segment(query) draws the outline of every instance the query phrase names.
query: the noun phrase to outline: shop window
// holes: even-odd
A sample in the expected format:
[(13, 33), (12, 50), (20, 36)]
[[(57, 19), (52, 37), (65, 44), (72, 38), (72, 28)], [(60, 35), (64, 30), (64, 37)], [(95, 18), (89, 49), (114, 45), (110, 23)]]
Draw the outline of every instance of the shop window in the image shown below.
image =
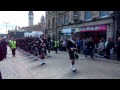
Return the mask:
[(108, 17), (109, 13), (109, 11), (100, 11), (100, 17), (103, 18)]
[(88, 21), (92, 19), (92, 11), (86, 11), (85, 16), (86, 21)]

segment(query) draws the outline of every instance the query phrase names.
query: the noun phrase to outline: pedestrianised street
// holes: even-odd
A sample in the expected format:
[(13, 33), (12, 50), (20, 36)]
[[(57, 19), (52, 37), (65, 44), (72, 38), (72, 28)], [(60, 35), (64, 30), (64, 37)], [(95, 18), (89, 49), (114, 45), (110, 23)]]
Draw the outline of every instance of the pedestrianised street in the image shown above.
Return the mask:
[(51, 51), (50, 56), (51, 54), (51, 58), (46, 56), (45, 62), (47, 63), (45, 65), (41, 65), (41, 61), (40, 59), (36, 60), (33, 60), (33, 58), (31, 58), (23, 53), (18, 49), (16, 52), (16, 57), (12, 57), (12, 55), (10, 50), (8, 47), (8, 53), (7, 58), (0, 62), (0, 69), (2, 77), (2, 79), (119, 79), (120, 77), (120, 62), (116, 60), (99, 58), (94, 57), (92, 60), (88, 55), (88, 58), (84, 58), (86, 57), (82, 54), (79, 54), (80, 59), (76, 60), (75, 66), (76, 68), (76, 72), (72, 72), (71, 69), (71, 63), (69, 59), (69, 55), (68, 52), (60, 51), (59, 50), (57, 54), (53, 51)]

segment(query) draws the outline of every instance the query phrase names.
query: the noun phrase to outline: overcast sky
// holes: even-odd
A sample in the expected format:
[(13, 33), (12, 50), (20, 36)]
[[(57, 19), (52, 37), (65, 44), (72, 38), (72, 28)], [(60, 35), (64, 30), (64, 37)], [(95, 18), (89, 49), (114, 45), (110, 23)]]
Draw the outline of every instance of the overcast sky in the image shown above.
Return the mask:
[[(16, 25), (21, 27), (24, 26), (28, 26), (28, 12), (30, 11), (0, 11), (0, 35), (2, 33), (6, 33), (6, 24), (2, 22), (9, 22), (7, 26), (8, 27), (7, 30), (12, 30), (10, 29), (15, 28)], [(39, 21), (40, 23), (40, 19), (43, 14), (45, 17), (45, 11), (35, 11), (33, 12), (34, 14), (34, 24), (38, 24)]]

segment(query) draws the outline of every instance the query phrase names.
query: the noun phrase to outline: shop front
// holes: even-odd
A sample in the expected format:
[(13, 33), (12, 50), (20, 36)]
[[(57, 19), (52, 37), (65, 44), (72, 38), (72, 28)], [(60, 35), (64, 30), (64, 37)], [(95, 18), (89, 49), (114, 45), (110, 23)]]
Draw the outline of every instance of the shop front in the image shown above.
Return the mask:
[(96, 44), (98, 43), (101, 38), (105, 38), (106, 40), (107, 30), (107, 25), (98, 25), (94, 26), (82, 27), (80, 29), (79, 35), (81, 39), (86, 38), (92, 37)]
[(75, 33), (75, 29), (71, 28), (66, 28), (68, 29), (62, 29), (61, 32), (61, 38), (64, 39), (71, 36), (71, 33)]

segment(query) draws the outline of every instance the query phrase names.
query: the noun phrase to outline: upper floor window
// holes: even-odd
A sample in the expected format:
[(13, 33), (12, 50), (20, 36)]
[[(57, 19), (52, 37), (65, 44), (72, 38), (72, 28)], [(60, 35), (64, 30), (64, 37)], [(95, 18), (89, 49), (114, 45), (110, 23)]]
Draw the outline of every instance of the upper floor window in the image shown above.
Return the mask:
[(64, 24), (62, 23), (63, 21), (63, 18), (60, 14), (59, 19), (59, 25), (60, 25)]
[(100, 17), (103, 18), (108, 17), (109, 12), (107, 11), (100, 11)]
[(55, 25), (55, 19), (53, 17), (52, 22), (52, 29), (56, 28), (54, 27)]
[(50, 18), (48, 21), (48, 29), (50, 29)]
[(68, 14), (65, 14), (64, 17), (64, 24), (67, 24), (68, 22)]
[(73, 19), (74, 21), (78, 21), (79, 19), (79, 13), (80, 15), (79, 11), (74, 11), (73, 14)]
[(74, 11), (74, 15), (78, 15), (80, 13), (78, 11)]
[(85, 16), (86, 21), (93, 19), (92, 18), (92, 11), (86, 11)]
[(81, 11), (79, 11), (79, 19), (82, 19), (80, 18), (81, 16)]

